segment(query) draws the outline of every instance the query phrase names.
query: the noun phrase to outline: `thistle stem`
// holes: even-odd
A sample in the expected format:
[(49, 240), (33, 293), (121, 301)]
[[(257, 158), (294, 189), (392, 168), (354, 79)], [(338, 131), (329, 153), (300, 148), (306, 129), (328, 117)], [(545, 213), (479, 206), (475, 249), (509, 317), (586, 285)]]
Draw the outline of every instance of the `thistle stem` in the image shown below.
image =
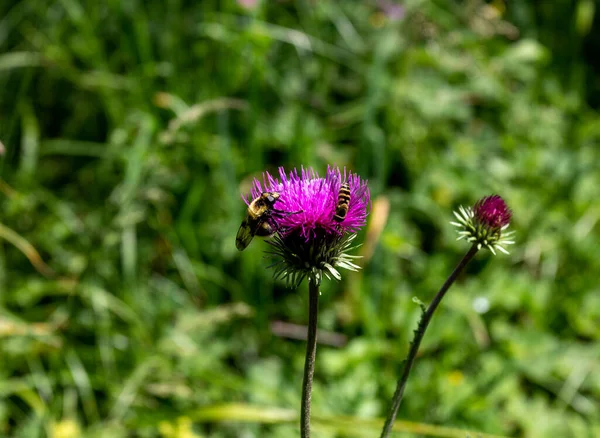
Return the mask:
[(478, 250), (476, 243), (468, 251), (442, 286), (428, 307), (422, 315), (409, 350), (408, 356), (404, 362), (403, 371), (392, 399), (392, 405), (385, 422), (380, 438), (387, 438), (391, 430), (401, 403), (403, 395), (411, 369), (416, 358), (422, 339), (436, 309), (450, 287), (467, 264), (474, 256)]
[(310, 438), (310, 418), (311, 396), (316, 352), (317, 330), (318, 307), (319, 291), (319, 285), (315, 282), (309, 279), (309, 316), (307, 340), (306, 355), (304, 369), (302, 392), (300, 427), (301, 431), (301, 438)]

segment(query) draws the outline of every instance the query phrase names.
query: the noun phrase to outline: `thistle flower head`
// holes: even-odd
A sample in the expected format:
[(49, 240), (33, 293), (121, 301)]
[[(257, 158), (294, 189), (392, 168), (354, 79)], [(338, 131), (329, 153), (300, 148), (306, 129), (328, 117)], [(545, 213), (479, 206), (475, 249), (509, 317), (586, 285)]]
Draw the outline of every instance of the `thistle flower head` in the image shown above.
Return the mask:
[(508, 252), (503, 246), (515, 243), (511, 239), (515, 231), (506, 232), (512, 216), (512, 212), (508, 207), (503, 199), (498, 195), (492, 195), (483, 198), (476, 202), (473, 207), (464, 207), (460, 206), (458, 211), (453, 212), (459, 221), (450, 223), (460, 228), (458, 231), (459, 236), (458, 240), (463, 238), (477, 245), (477, 248), (487, 247), (494, 255), (496, 249), (508, 254)]
[[(321, 177), (312, 169), (293, 170), (287, 174), (283, 168), (279, 168), (279, 178), (275, 178), (268, 173), (263, 174), (263, 181), (254, 180), (251, 195), (253, 199), (267, 191), (280, 193), (274, 207), (276, 214), (271, 215), (272, 226), (278, 232), (269, 243), (272, 247), (270, 254), (275, 255), (275, 277), (285, 278), (289, 286), (296, 286), (306, 277), (319, 284), (323, 275), (340, 279), (341, 277), (336, 267), (354, 270), (359, 269), (351, 260), (356, 257), (348, 254), (357, 231), (365, 225), (370, 205), (370, 193), (366, 182), (355, 173), (343, 171), (336, 167), (328, 167), (325, 177)], [(340, 191), (346, 182), (350, 198), (347, 204), (347, 210), (343, 208), (343, 219), (335, 218), (339, 202)]]

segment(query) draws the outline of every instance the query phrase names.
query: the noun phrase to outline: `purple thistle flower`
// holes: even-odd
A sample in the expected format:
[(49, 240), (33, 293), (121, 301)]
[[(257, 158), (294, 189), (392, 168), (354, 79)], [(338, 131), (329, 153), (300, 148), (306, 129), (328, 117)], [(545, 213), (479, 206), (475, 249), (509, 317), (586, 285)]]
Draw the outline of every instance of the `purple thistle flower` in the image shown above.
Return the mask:
[[(273, 218), (282, 236), (286, 236), (292, 233), (297, 233), (307, 241), (316, 238), (317, 234), (324, 232), (328, 234), (342, 234), (348, 232), (355, 233), (366, 224), (366, 218), (371, 205), (369, 189), (366, 182), (357, 175), (344, 169), (343, 175), (339, 168), (328, 167), (325, 178), (321, 178), (315, 170), (302, 168), (300, 173), (295, 169), (286, 175), (284, 168), (279, 167), (279, 179), (273, 178), (267, 171), (263, 176), (263, 184), (255, 178), (251, 193), (253, 199), (266, 191), (278, 192), (280, 196), (274, 207), (281, 211), (290, 213), (301, 212)], [(347, 182), (350, 187), (350, 197), (349, 208), (343, 221), (337, 223), (334, 218), (340, 188), (343, 182)]]
[[(279, 260), (274, 263), (276, 277), (286, 278), (289, 284), (293, 286), (298, 285), (307, 275), (318, 284), (321, 280), (321, 274), (341, 278), (335, 267), (355, 270), (359, 267), (350, 261), (354, 256), (346, 254), (355, 235), (366, 223), (366, 218), (371, 207), (370, 194), (366, 181), (356, 174), (336, 167), (329, 167), (324, 178), (311, 168), (291, 171), (287, 175), (284, 168), (279, 167), (279, 178), (275, 178), (266, 171), (263, 175), (262, 182), (255, 178), (251, 192), (251, 200), (245, 199), (247, 204), (265, 192), (275, 192), (280, 195), (273, 207), (277, 213), (271, 215), (269, 219), (277, 233), (270, 243), (274, 250), (270, 252)], [(338, 197), (343, 183), (348, 183), (350, 194), (347, 212), (341, 221), (335, 220)]]
[(509, 225), (512, 217), (512, 212), (508, 207), (503, 199), (498, 195), (492, 195), (483, 198), (476, 202), (474, 206), (465, 208), (460, 206), (459, 211), (454, 213), (459, 222), (452, 222), (450, 223), (462, 229), (458, 231), (459, 235), (458, 241), (463, 238), (477, 245), (478, 249), (485, 246), (494, 254), (496, 249), (508, 254), (508, 251), (502, 246), (515, 243), (510, 239), (515, 231), (505, 232)]

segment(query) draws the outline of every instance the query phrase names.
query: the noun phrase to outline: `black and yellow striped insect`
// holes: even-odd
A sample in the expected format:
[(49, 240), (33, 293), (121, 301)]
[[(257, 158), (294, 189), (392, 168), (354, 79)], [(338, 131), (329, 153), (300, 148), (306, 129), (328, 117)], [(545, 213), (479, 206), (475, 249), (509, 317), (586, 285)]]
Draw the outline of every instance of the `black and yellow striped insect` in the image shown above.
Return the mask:
[(277, 231), (277, 225), (273, 218), (276, 217), (283, 218), (289, 215), (300, 213), (303, 211), (291, 212), (287, 212), (275, 209), (274, 204), (280, 197), (279, 192), (263, 192), (260, 196), (252, 200), (248, 206), (246, 216), (239, 229), (236, 236), (236, 246), (238, 250), (243, 251), (250, 243), (255, 236), (264, 237), (272, 237)]
[(246, 216), (239, 229), (236, 236), (236, 248), (241, 251), (247, 247), (255, 236), (264, 237), (268, 237), (274, 234), (275, 230), (273, 225), (269, 220), (274, 209), (273, 207), (275, 203), (279, 198), (280, 194), (276, 192), (263, 192), (260, 196), (252, 200), (248, 206)]
[(349, 205), (351, 198), (350, 188), (349, 183), (345, 182), (341, 184), (339, 192), (334, 216), (333, 217), (334, 221), (341, 223), (345, 218), (349, 209)]

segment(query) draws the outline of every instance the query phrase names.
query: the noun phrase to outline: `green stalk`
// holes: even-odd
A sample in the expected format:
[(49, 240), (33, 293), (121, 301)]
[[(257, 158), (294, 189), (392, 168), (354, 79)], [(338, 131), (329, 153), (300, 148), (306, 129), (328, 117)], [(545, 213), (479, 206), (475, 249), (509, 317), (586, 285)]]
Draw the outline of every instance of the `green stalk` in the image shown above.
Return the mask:
[(302, 391), (301, 416), (300, 420), (301, 438), (310, 438), (310, 419), (311, 397), (316, 352), (317, 330), (318, 307), (319, 291), (319, 285), (312, 280), (309, 280), (309, 316), (306, 353)]
[(422, 315), (409, 350), (407, 358), (404, 363), (403, 373), (397, 383), (397, 387), (392, 399), (392, 405), (385, 422), (380, 438), (387, 438), (391, 430), (401, 403), (409, 375), (417, 355), (422, 339), (436, 309), (450, 287), (467, 264), (474, 256), (478, 250), (476, 243), (468, 251), (442, 286), (427, 309)]

